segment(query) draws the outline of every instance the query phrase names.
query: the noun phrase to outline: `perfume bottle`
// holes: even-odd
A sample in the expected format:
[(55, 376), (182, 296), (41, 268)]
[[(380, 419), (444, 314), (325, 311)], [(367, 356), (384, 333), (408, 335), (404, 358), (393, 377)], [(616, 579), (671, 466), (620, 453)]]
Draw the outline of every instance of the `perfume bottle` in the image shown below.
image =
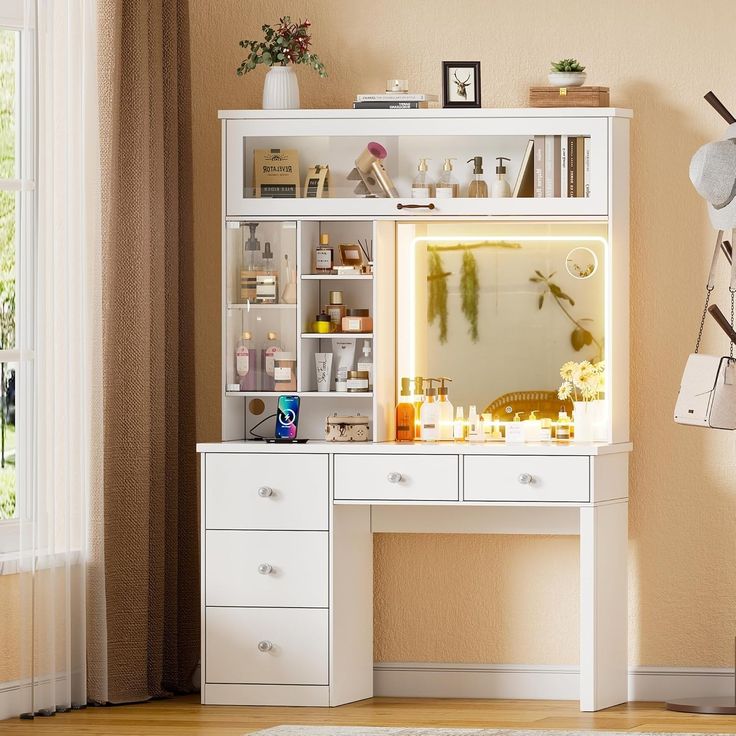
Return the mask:
[(262, 268), (261, 248), (259, 240), (254, 236), (259, 223), (250, 222), (244, 224), (249, 228), (250, 234), (248, 238), (243, 241), (242, 263), (240, 273), (240, 302), (244, 303), (256, 301), (258, 275)]
[(322, 233), (320, 236), (320, 243), (315, 252), (315, 271), (319, 273), (329, 273), (332, 271), (334, 262), (333, 254), (333, 250), (329, 245), (329, 237), (328, 233)]
[(271, 249), (271, 244), (267, 241), (264, 246), (262, 257), (262, 265), (261, 270), (256, 272), (256, 295), (255, 299), (256, 303), (267, 304), (277, 303), (278, 299), (278, 274), (277, 270), (274, 266), (274, 255)]

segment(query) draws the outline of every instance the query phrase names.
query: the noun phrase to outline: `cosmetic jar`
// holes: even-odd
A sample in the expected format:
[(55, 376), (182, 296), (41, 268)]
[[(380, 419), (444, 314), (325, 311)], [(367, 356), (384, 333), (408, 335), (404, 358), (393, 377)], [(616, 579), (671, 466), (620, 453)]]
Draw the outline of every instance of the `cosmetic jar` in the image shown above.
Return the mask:
[(348, 371), (347, 378), (347, 391), (356, 393), (369, 391), (369, 371), (355, 371)]
[(313, 324), (313, 329), (314, 333), (327, 334), (334, 331), (334, 327), (328, 314), (324, 313), (321, 313), (316, 316), (315, 322)]
[(345, 316), (342, 320), (342, 331), (360, 333), (372, 331), (373, 327), (372, 319), (369, 315), (369, 309), (348, 309)]

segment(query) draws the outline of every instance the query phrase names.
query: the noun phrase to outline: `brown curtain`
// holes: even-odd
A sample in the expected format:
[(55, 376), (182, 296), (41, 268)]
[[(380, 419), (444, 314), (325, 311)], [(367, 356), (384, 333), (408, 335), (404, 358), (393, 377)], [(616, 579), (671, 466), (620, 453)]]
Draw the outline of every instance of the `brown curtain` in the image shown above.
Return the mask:
[(191, 138), (187, 0), (98, 0), (98, 34), (102, 139), (103, 437), (101, 481), (92, 498), (90, 520), (90, 558), (88, 585), (88, 697), (93, 702), (131, 702), (190, 690), (199, 652), (199, 562), (194, 400), (193, 297), (191, 197)]

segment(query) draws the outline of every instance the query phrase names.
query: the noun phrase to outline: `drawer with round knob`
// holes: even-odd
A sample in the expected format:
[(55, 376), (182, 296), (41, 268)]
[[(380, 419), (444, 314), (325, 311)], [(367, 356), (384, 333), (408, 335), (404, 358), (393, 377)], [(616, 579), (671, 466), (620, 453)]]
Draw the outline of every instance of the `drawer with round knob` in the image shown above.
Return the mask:
[(328, 607), (328, 571), (329, 557), (327, 532), (313, 531), (250, 531), (208, 530), (205, 539), (205, 603), (209, 606)]
[(206, 638), (205, 683), (249, 683), (283, 685), (328, 685), (328, 609), (248, 608), (207, 607), (205, 611), (205, 634)]
[(328, 530), (329, 512), (328, 455), (322, 454), (255, 453), (209, 453), (204, 456), (206, 489), (205, 496), (204, 521), (205, 529), (304, 530)]
[(457, 455), (364, 454), (336, 454), (334, 461), (334, 500), (345, 500), (391, 502), (422, 501), (459, 501), (459, 459)]
[(588, 503), (590, 499), (590, 466), (588, 457), (580, 456), (555, 457), (526, 455), (506, 456), (465, 456), (464, 461), (464, 501)]

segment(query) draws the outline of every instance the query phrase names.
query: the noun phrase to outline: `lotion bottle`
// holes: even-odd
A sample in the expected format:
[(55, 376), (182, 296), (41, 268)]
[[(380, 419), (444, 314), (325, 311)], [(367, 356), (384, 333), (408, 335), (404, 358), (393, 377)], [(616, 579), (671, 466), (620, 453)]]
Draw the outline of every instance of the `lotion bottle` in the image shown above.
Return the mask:
[(448, 389), (445, 385), (445, 381), (451, 381), (452, 379), (441, 377), (439, 380), (441, 385), (438, 391), (439, 398), (440, 430), (440, 439), (443, 441), (453, 441), (453, 406), (448, 397)]
[(452, 161), (456, 159), (454, 158), (445, 158), (442, 173), (436, 185), (435, 196), (438, 198), (454, 198), (459, 196), (459, 183), (452, 173), (453, 169)]
[(436, 399), (437, 393), (437, 389), (431, 384), (438, 379), (428, 378), (429, 387), (426, 390), (426, 400), (422, 405), (420, 410), (421, 430), (421, 440), (429, 442), (435, 442), (441, 440), (440, 431), (440, 404)]
[(421, 418), (420, 416), (421, 408), (424, 402), (424, 380), (422, 376), (417, 376), (413, 379), (414, 385), (414, 401), (413, 401), (415, 412), (415, 439), (421, 439), (422, 435), (421, 430)]
[(453, 431), (453, 437), (456, 442), (461, 442), (467, 440), (467, 424), (464, 418), (464, 411), (462, 406), (458, 406), (456, 409), (456, 413)]
[(412, 198), (429, 198), (434, 196), (434, 187), (428, 176), (428, 170), (427, 161), (432, 159), (424, 158), (420, 158), (418, 168), (418, 172), (412, 184)]
[(480, 156), (475, 156), (466, 163), (474, 162), (473, 177), (468, 187), (467, 197), (471, 198), (488, 198), (488, 186), (483, 176), (483, 158)]
[(493, 183), (491, 197), (510, 197), (511, 195), (510, 185), (506, 179), (507, 168), (503, 162), (511, 160), (508, 157), (495, 157), (498, 162), (496, 169), (497, 178)]
[(257, 387), (256, 379), (257, 369), (255, 355), (255, 350), (252, 345), (251, 333), (246, 331), (241, 333), (241, 338), (237, 344), (235, 354), (235, 374), (240, 387), (240, 391), (254, 391)]

